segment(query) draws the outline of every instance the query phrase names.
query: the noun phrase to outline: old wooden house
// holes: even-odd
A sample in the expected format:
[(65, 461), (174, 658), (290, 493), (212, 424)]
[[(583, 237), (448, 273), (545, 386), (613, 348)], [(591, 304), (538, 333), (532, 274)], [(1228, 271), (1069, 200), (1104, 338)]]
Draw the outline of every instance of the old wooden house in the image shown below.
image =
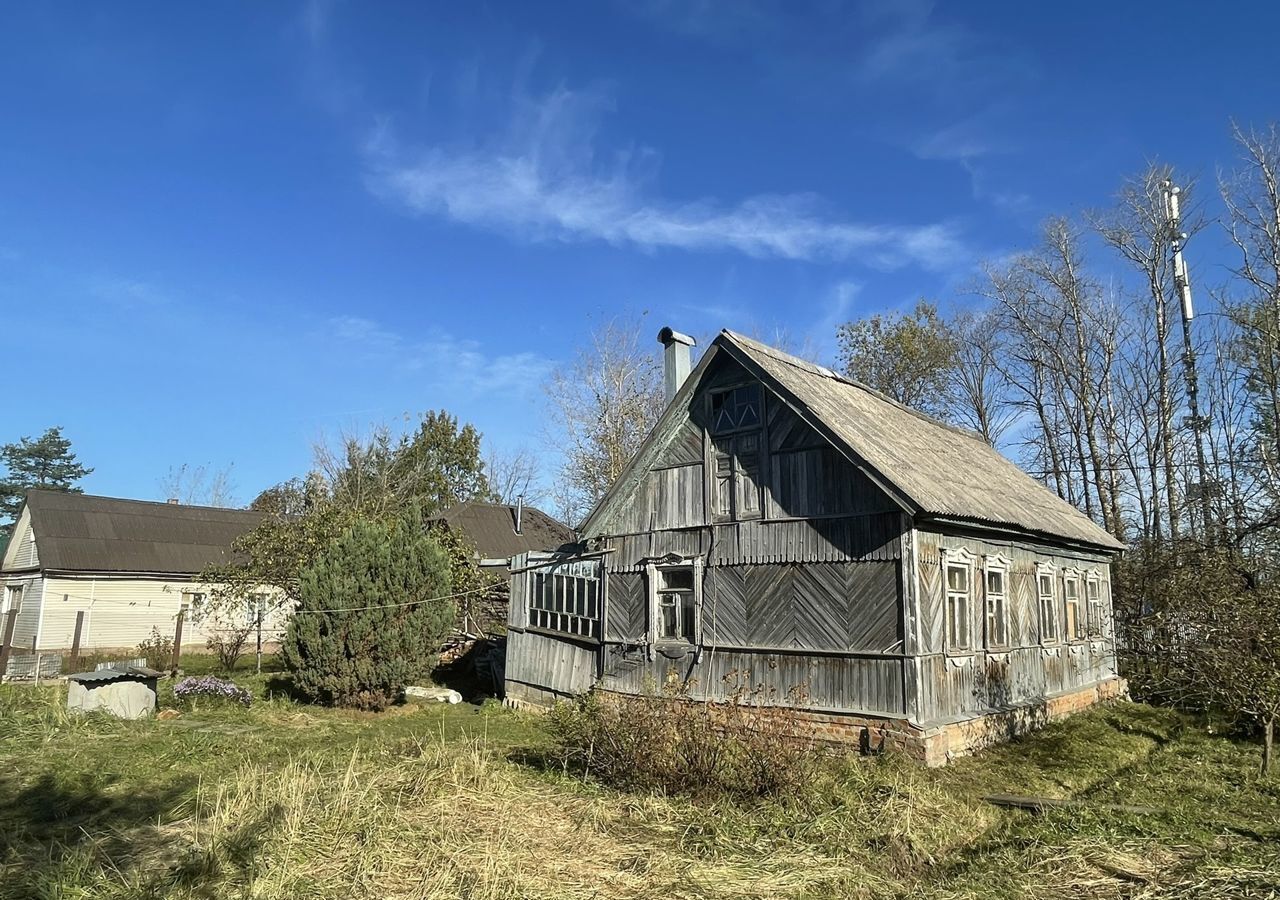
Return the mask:
[(1112, 627), (1110, 562), (1122, 544), (973, 434), (936, 421), (830, 371), (729, 331), (721, 332), (690, 373), (691, 338), (663, 329), (669, 404), (636, 457), (585, 522), (573, 554), (527, 555), (515, 561), (505, 688), (513, 702), (540, 704), (593, 687), (632, 694), (675, 683), (692, 698), (725, 698), (745, 690), (754, 702), (792, 704), (822, 737), (872, 748), (900, 748), (932, 764), (1121, 693)]

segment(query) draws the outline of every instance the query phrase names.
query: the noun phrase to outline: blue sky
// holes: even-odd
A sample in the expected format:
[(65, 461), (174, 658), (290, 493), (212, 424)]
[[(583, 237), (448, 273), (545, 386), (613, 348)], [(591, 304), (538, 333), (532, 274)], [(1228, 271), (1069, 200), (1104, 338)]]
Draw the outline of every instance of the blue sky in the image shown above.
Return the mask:
[[(83, 486), (91, 492), (154, 499), (171, 465), (233, 466), (240, 499), (307, 469), (312, 442), (323, 435), (442, 406), (475, 423), (496, 447), (543, 446), (541, 381), (602, 319), (626, 310), (707, 338), (724, 326), (767, 336), (777, 328), (831, 357), (837, 321), (906, 306), (923, 294), (953, 304), (978, 262), (1028, 246), (1042, 217), (1105, 205), (1124, 177), (1158, 157), (1210, 182), (1234, 157), (1228, 121), (1262, 125), (1276, 117), (1274, 49), (1280, 6), (1190, 3), (968, 4), (628, 0), (572, 3), (23, 4), (0, 13), (0, 304), (9, 386), (0, 405), (0, 442), (60, 423), (93, 473)], [(1210, 238), (1203, 245), (1201, 282), (1220, 276), (1228, 260)]]

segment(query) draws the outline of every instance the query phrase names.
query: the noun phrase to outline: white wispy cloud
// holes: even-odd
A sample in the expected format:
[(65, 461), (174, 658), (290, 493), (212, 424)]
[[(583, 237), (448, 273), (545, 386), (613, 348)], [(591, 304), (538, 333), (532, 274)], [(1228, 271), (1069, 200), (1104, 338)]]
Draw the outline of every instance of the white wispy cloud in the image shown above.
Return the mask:
[(465, 390), (474, 394), (508, 393), (528, 395), (536, 392), (554, 365), (553, 361), (534, 353), (490, 354), (479, 341), (459, 337), (443, 332), (434, 332), (422, 337), (407, 337), (373, 320), (345, 314), (327, 320), (322, 339), (342, 346), (345, 353), (391, 362), (400, 372), (418, 374), (430, 382)]
[(943, 268), (963, 254), (962, 240), (954, 225), (942, 222), (918, 225), (861, 222), (832, 214), (819, 197), (809, 194), (758, 194), (730, 204), (706, 198), (681, 202), (662, 198), (656, 191), (658, 155), (647, 147), (603, 154), (596, 149), (595, 126), (607, 100), (598, 93), (561, 89), (541, 99), (519, 99), (508, 132), (478, 146), (434, 145), (416, 149), (401, 148), (383, 124), (367, 145), (368, 186), (379, 196), (418, 214), (435, 216), (529, 240), (598, 241), (653, 250), (675, 248), (690, 251), (734, 251), (754, 257), (802, 260), (853, 260), (882, 269), (912, 264)]

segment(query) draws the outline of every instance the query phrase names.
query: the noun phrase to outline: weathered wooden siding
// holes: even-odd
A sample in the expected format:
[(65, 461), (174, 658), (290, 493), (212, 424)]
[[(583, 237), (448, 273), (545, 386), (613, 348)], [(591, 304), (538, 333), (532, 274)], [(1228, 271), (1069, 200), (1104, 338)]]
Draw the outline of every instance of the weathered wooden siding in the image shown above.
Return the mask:
[(626, 693), (643, 693), (668, 684), (682, 684), (693, 699), (725, 699), (746, 691), (754, 701), (774, 705), (787, 705), (821, 711), (890, 716), (905, 715), (902, 658), (873, 656), (835, 656), (704, 649), (673, 658), (655, 652), (651, 659), (644, 648), (613, 645), (605, 649), (601, 687)]
[[(973, 536), (923, 530), (915, 531), (918, 625), (915, 637), (919, 654), (914, 663), (919, 720), (924, 724), (954, 720), (1013, 705), (1021, 705), (1093, 684), (1116, 675), (1111, 608), (1110, 566), (1107, 556), (1021, 541), (982, 539)], [(981, 561), (984, 555), (1000, 555), (1009, 560), (1007, 599), (1008, 644), (989, 649), (984, 643), (984, 598), (980, 580), (975, 573), (970, 626), (974, 639), (973, 653), (948, 653), (945, 645), (942, 549), (966, 549)], [(1103, 599), (1106, 615), (1101, 638), (1041, 645), (1035, 564), (1045, 562), (1055, 565), (1060, 577), (1063, 567), (1097, 571), (1105, 587)], [(1082, 604), (1088, 606), (1082, 589)]]
[(890, 561), (902, 558), (902, 537), (907, 527), (904, 515), (894, 512), (854, 517), (788, 521), (747, 521), (690, 529), (645, 532), (641, 534), (612, 536), (604, 539), (602, 545), (614, 551), (605, 559), (609, 571), (641, 571), (645, 560), (671, 553), (687, 556), (705, 556), (711, 566), (799, 562)]
[(827, 563), (720, 567), (708, 570), (703, 587), (703, 643), (710, 646), (819, 651), (861, 651), (895, 653), (902, 649), (902, 624), (897, 563), (891, 562)]
[(512, 630), (508, 632), (505, 677), (506, 681), (563, 694), (575, 694), (585, 692), (593, 684), (597, 671), (598, 651), (595, 647), (565, 638), (521, 630)]

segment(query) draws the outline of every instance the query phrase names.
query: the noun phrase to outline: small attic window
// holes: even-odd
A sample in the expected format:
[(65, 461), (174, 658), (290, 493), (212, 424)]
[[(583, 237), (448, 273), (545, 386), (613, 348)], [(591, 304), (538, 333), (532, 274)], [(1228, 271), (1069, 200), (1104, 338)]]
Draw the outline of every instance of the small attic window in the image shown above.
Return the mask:
[(711, 426), (710, 430), (713, 435), (720, 435), (760, 427), (762, 419), (761, 410), (761, 393), (759, 384), (749, 384), (725, 390), (712, 392), (710, 396)]

